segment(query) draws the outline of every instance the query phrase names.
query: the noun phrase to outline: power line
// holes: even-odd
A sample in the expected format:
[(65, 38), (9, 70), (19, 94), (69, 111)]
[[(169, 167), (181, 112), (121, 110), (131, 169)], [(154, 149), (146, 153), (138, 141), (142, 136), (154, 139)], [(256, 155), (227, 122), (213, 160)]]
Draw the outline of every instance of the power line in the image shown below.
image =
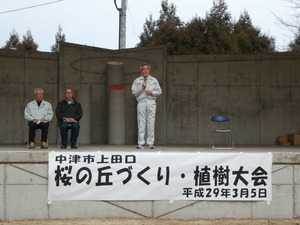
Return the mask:
[(0, 12), (0, 14), (3, 14), (13, 12), (24, 10), (33, 8), (42, 6), (56, 3), (64, 0), (56, 0), (58, 1), (54, 1), (50, 2), (37, 5), (35, 5), (27, 7), (17, 9), (11, 10)]
[(137, 44), (139, 41), (137, 37), (138, 37), (138, 36), (136, 32), (135, 28), (131, 14), (130, 10), (130, 6), (128, 6), (128, 9), (131, 22), (135, 36)]

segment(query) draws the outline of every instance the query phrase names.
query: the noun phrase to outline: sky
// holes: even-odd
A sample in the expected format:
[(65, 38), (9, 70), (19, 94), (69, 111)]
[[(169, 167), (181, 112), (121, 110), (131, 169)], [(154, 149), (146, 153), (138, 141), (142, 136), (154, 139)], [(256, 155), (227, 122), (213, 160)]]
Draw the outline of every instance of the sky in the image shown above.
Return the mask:
[[(0, 7), (0, 47), (4, 46), (6, 41), (8, 40), (13, 29), (19, 34), (20, 40), (24, 36), (29, 28), (35, 41), (39, 46), (38, 51), (50, 52), (51, 46), (55, 43), (55, 35), (58, 30), (58, 26), (61, 25), (67, 42), (109, 49), (118, 49), (119, 31), (119, 13), (116, 8), (113, 0), (12, 0), (6, 1), (2, 0)], [(286, 47), (293, 38), (293, 34), (280, 25), (275, 16), (286, 18), (294, 12), (287, 4), (286, 0), (225, 0), (228, 6), (228, 10), (231, 14), (233, 20), (237, 20), (243, 11), (247, 10), (251, 18), (253, 25), (260, 28), (263, 33), (275, 38), (277, 51), (285, 51)], [(143, 30), (143, 25), (151, 13), (154, 20), (158, 19), (161, 8), (161, 0), (127, 0), (126, 23), (126, 48), (134, 48), (139, 41), (139, 36)], [(173, 3), (176, 7), (176, 14), (183, 22), (187, 22), (196, 16), (204, 18), (207, 12), (212, 8), (213, 0), (168, 0), (169, 3)], [(121, 7), (121, 0), (116, 0), (118, 7)], [(29, 7), (29, 9), (17, 10)], [(43, 6), (33, 7), (37, 5)]]

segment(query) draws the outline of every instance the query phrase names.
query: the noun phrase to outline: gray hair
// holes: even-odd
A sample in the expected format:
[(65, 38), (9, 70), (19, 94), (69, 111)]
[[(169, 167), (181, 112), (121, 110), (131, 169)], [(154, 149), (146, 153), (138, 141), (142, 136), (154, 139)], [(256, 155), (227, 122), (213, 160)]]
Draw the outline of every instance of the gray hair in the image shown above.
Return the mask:
[(41, 88), (35, 88), (34, 90), (34, 94), (37, 94), (37, 91), (40, 90), (41, 90), (44, 95), (44, 90)]
[(148, 66), (151, 71), (151, 66), (147, 63), (143, 63), (145, 64), (140, 65), (140, 70), (141, 70), (143, 66)]

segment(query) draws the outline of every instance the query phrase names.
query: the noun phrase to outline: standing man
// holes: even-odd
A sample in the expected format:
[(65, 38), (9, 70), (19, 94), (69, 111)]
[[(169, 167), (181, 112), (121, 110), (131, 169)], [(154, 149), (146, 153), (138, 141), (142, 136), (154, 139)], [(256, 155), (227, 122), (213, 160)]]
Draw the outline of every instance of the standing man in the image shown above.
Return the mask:
[(47, 143), (48, 130), (49, 126), (49, 121), (51, 121), (53, 116), (52, 105), (48, 102), (43, 100), (44, 96), (44, 90), (41, 88), (35, 88), (34, 91), (35, 100), (32, 101), (28, 103), (25, 109), (24, 114), (25, 119), (29, 121), (28, 125), (29, 127), (29, 139), (28, 141), (29, 145), (28, 145), (30, 149), (34, 149), (35, 147), (35, 130), (37, 129), (41, 129), (41, 148), (45, 149), (48, 148)]
[(60, 130), (61, 136), (61, 143), (62, 141), (61, 149), (65, 149), (67, 148), (68, 140), (68, 136), (67, 134), (69, 129), (71, 129), (71, 147), (72, 149), (76, 149), (78, 148), (77, 144), (77, 140), (79, 133), (80, 126), (79, 122), (83, 115), (81, 104), (74, 99), (73, 94), (73, 89), (71, 88), (66, 88), (64, 93), (65, 97), (62, 101), (58, 103), (56, 110), (56, 115), (59, 121)]
[(156, 98), (162, 94), (161, 88), (156, 78), (152, 77), (150, 74), (151, 69), (149, 64), (144, 64), (140, 66), (141, 76), (135, 79), (132, 86), (132, 93), (136, 98), (138, 103), (137, 106), (137, 112), (138, 134), (138, 142), (137, 149), (143, 149), (145, 144), (145, 130), (147, 124), (147, 147), (150, 149), (154, 149), (154, 134), (155, 124), (156, 102)]

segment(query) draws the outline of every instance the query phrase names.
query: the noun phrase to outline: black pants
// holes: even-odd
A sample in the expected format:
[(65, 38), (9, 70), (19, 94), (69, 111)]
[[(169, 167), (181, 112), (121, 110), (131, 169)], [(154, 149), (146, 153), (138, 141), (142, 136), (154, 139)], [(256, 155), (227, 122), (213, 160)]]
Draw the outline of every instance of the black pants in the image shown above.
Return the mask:
[(60, 127), (61, 139), (62, 145), (67, 145), (68, 143), (68, 139), (67, 134), (69, 129), (71, 129), (71, 145), (75, 145), (77, 144), (77, 140), (79, 133), (80, 127), (79, 122), (69, 123), (71, 124), (69, 124), (65, 122), (61, 122)]
[(43, 123), (38, 123), (40, 124), (35, 123), (32, 121), (31, 120), (28, 124), (29, 128), (29, 142), (35, 142), (35, 133), (36, 129), (41, 129), (41, 141), (47, 142), (48, 130), (49, 126), (49, 122)]

